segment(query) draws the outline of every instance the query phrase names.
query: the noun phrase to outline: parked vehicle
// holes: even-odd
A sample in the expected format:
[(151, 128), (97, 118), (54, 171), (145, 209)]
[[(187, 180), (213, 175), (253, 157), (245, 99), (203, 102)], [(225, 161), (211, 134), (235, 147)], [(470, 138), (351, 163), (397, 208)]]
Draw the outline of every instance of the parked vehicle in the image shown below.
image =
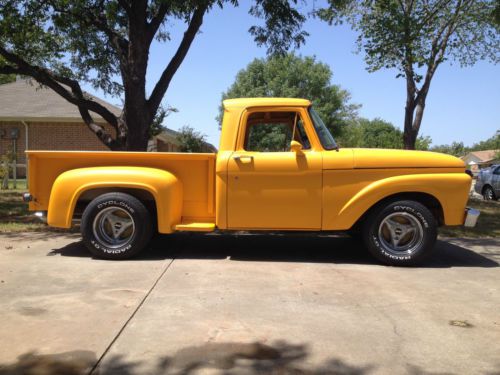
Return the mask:
[(482, 195), (485, 200), (495, 200), (500, 198), (500, 165), (492, 165), (491, 167), (481, 170), (478, 175), (474, 188), (477, 193)]
[(369, 251), (380, 261), (393, 265), (412, 265), (421, 261), (433, 251), (438, 225), (474, 225), (478, 212), (465, 211), (471, 180), (462, 161), (452, 156), (429, 152), (371, 149), (340, 149), (309, 101), (301, 99), (255, 98), (225, 100), (220, 149), (217, 154), (151, 153), (141, 152), (71, 152), (29, 151), (30, 190), (25, 199), (30, 201), (30, 209), (44, 215), (48, 212), (48, 225), (69, 229), (74, 220), (81, 218), (81, 232), (86, 245), (94, 256), (111, 259), (124, 259), (135, 255), (147, 245), (154, 232), (171, 233), (178, 231), (225, 231), (236, 230), (259, 231), (346, 231), (358, 229)]

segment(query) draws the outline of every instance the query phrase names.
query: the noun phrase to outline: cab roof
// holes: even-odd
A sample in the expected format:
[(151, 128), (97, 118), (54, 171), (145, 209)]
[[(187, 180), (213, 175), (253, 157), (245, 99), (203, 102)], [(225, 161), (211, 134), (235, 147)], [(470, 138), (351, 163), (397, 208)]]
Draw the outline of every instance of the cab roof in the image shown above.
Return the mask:
[(265, 106), (291, 106), (308, 107), (312, 104), (309, 100), (305, 99), (289, 98), (276, 98), (263, 97), (259, 98), (246, 98), (228, 99), (223, 101), (224, 108), (228, 110), (239, 108), (243, 108)]

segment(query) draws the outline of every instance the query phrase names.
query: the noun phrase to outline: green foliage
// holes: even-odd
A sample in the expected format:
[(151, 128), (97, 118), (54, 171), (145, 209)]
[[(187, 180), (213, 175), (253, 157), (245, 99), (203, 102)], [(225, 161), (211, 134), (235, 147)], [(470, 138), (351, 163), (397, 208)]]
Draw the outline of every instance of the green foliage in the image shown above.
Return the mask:
[(197, 131), (193, 128), (187, 125), (182, 127), (179, 131), (177, 138), (180, 144), (180, 151), (183, 152), (195, 153), (198, 152), (203, 152), (206, 139), (205, 135)]
[(444, 153), (456, 156), (463, 156), (470, 152), (478, 151), (491, 150), (499, 150), (500, 155), (500, 130), (497, 130), (495, 134), (491, 137), (483, 141), (478, 142), (469, 147), (464, 146), (463, 142), (453, 142), (449, 145), (437, 145), (432, 147), (431, 150), (432, 151)]
[(290, 147), (290, 143), (292, 135), (290, 128), (285, 124), (273, 123), (275, 124), (261, 124), (253, 126), (250, 129), (248, 137), (248, 143), (245, 150), (249, 151), (270, 152), (288, 151)]
[(253, 35), (256, 42), (259, 46), (265, 45), (268, 47), (267, 51), (269, 55), (285, 55), (292, 45), (297, 48), (304, 43), (308, 33), (300, 29), (307, 18), (292, 6), (298, 4), (298, 0), (294, 0), (289, 1), (285, 0), (255, 0), (255, 5), (251, 6), (249, 13), (259, 18), (263, 18), (265, 22), (264, 26), (255, 25), (250, 28), (249, 32)]
[[(16, 53), (29, 63), (46, 68), (57, 74), (89, 83), (107, 93), (117, 95), (123, 92), (123, 83), (121, 78), (120, 64), (125, 57), (114, 46), (114, 42), (125, 44), (138, 37), (130, 27), (130, 10), (123, 7), (123, 2), (115, 0), (98, 1), (92, 0), (52, 0), (46, 1), (0, 0), (0, 46), (9, 47), (10, 52)], [(282, 52), (294, 45), (298, 46), (304, 42), (305, 35), (301, 30), (305, 17), (294, 6), (298, 0), (290, 1), (256, 0), (249, 11), (253, 16), (264, 20), (265, 27), (254, 26), (249, 30), (258, 44), (268, 46), (270, 52)], [(161, 42), (170, 41), (170, 26), (178, 20), (188, 23), (194, 11), (203, 6), (208, 13), (214, 6), (222, 8), (227, 4), (238, 6), (238, 0), (201, 0), (197, 1), (165, 0), (137, 1), (137, 10), (143, 2), (147, 21), (153, 24), (157, 15), (161, 26), (154, 37)], [(133, 62), (140, 68), (141, 61)]]
[(449, 145), (436, 145), (431, 148), (432, 151), (437, 152), (443, 153), (459, 157), (465, 155), (468, 151), (467, 152), (468, 149), (464, 146), (463, 142), (453, 142)]
[(177, 113), (178, 109), (174, 107), (168, 106), (163, 106), (163, 105), (159, 107), (158, 111), (151, 124), (149, 130), (149, 137), (151, 138), (163, 132), (167, 128), (163, 124), (164, 120), (172, 113)]
[[(329, 0), (330, 6), (319, 11), (320, 18), (331, 23), (346, 21), (359, 33), (358, 40), (359, 49), (364, 51), (369, 72), (385, 68), (397, 68), (403, 77), (408, 73), (409, 64), (416, 68), (425, 67), (432, 63), (448, 60), (458, 61), (462, 65), (471, 65), (480, 60), (488, 59), (497, 64), (500, 60), (500, 35), (491, 18), (497, 5), (493, 0), (417, 0), (409, 2), (401, 2), (393, 0), (379, 0), (345, 1)], [(417, 71), (415, 78), (418, 83), (424, 76)]]
[[(235, 81), (222, 96), (223, 100), (232, 98), (245, 97), (275, 97), (304, 98), (312, 101), (315, 109), (321, 117), (333, 135), (338, 135), (342, 126), (347, 124), (350, 119), (355, 118), (359, 105), (350, 103), (350, 93), (331, 83), (332, 73), (328, 65), (316, 61), (315, 57), (302, 57), (291, 54), (283, 56), (274, 56), (263, 59), (255, 59), (244, 69), (237, 74)], [(221, 123), (222, 117), (222, 106), (217, 120)]]
[[(379, 118), (372, 119), (374, 120), (361, 119), (343, 128), (342, 133), (338, 139), (338, 143), (342, 147), (383, 148), (390, 149), (403, 149), (403, 144), (402, 131), (390, 123)], [(417, 139), (416, 149), (421, 150), (427, 150), (431, 142), (430, 136), (422, 136)]]
[(0, 75), (0, 85), (3, 84), (7, 83), (14, 82), (16, 78), (15, 75)]
[[(13, 82), (15, 81), (16, 77), (14, 74), (0, 74), (0, 85), (3, 84)], [(6, 65), (6, 61), (0, 55), (0, 67)]]
[(498, 26), (500, 26), (500, 0), (496, 0), (496, 4), (492, 14), (493, 22)]
[(474, 144), (471, 148), (473, 151), (490, 150), (500, 150), (500, 129), (496, 131), (496, 132), (493, 136), (485, 140)]
[(333, 24), (348, 22), (358, 34), (357, 42), (359, 51), (364, 51), (365, 59), (368, 71), (372, 72), (382, 69), (396, 69), (398, 77), (404, 77), (406, 81), (406, 92), (404, 134), (405, 148), (413, 148), (422, 122), (426, 100), (432, 80), (439, 65), (446, 61), (458, 63), (462, 66), (472, 65), (481, 60), (488, 60), (494, 63), (500, 62), (500, 27), (498, 23), (500, 4), (499, 0), (414, 0), (410, 1), (382, 0), (328, 0), (328, 6), (319, 10), (316, 14), (323, 20)]
[(13, 152), (14, 151), (8, 150), (6, 152), (1, 155), (0, 156), (0, 182), (1, 186), (0, 186), (2, 190), (5, 190), (9, 188), (8, 182), (9, 178), (9, 174), (12, 169), (12, 164), (15, 159), (15, 156)]
[[(150, 127), (173, 78), (199, 32), (205, 15), (214, 9), (240, 5), (238, 0), (70, 0), (27, 1), (23, 0), (0, 0), (0, 55), (4, 59), (0, 63), (0, 75), (20, 74), (32, 77), (40, 83), (54, 90), (65, 99), (78, 107), (83, 120), (102, 142), (112, 149), (142, 150), (146, 148)], [(307, 34), (301, 30), (305, 18), (298, 6), (299, 0), (253, 0), (249, 11), (260, 23), (248, 29), (257, 44), (267, 46), (269, 54), (281, 54), (293, 46), (298, 46), (304, 42)], [(146, 87), (146, 78), (150, 49), (154, 40), (161, 43), (174, 43), (169, 37), (173, 27), (183, 28), (183, 35), (170, 60), (165, 62), (163, 70), (148, 97)], [(82, 83), (89, 84), (107, 94), (124, 98), (123, 116), (116, 116), (100, 104), (87, 98), (81, 89)], [(115, 129), (116, 138), (93, 120), (92, 114), (98, 114)]]

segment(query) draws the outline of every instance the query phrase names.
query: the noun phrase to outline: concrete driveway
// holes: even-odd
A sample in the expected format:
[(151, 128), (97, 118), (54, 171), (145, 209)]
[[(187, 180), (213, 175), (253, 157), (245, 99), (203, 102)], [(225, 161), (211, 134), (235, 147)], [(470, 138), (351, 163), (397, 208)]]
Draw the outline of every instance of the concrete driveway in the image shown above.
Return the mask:
[(434, 258), (420, 268), (396, 268), (377, 265), (356, 241), (346, 238), (267, 235), (178, 235), (156, 239), (149, 250), (135, 260), (115, 262), (91, 259), (76, 235), (42, 234), (0, 235), (0, 374), (217, 374), (500, 374), (500, 240), (461, 240), (439, 241)]

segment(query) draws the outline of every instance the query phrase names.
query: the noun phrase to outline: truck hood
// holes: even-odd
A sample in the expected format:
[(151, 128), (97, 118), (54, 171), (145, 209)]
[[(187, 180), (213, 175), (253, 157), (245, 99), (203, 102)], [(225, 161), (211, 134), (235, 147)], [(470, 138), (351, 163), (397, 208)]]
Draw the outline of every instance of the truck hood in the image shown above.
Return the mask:
[(352, 168), (357, 169), (404, 168), (465, 168), (464, 162), (456, 157), (439, 153), (424, 151), (394, 150), (394, 149), (356, 149), (340, 149), (340, 152), (333, 151), (325, 153), (324, 162), (324, 169), (348, 169)]
[(382, 149), (353, 149), (353, 154), (354, 168), (437, 168), (465, 168), (464, 162), (456, 157), (439, 153), (423, 151), (395, 150)]

